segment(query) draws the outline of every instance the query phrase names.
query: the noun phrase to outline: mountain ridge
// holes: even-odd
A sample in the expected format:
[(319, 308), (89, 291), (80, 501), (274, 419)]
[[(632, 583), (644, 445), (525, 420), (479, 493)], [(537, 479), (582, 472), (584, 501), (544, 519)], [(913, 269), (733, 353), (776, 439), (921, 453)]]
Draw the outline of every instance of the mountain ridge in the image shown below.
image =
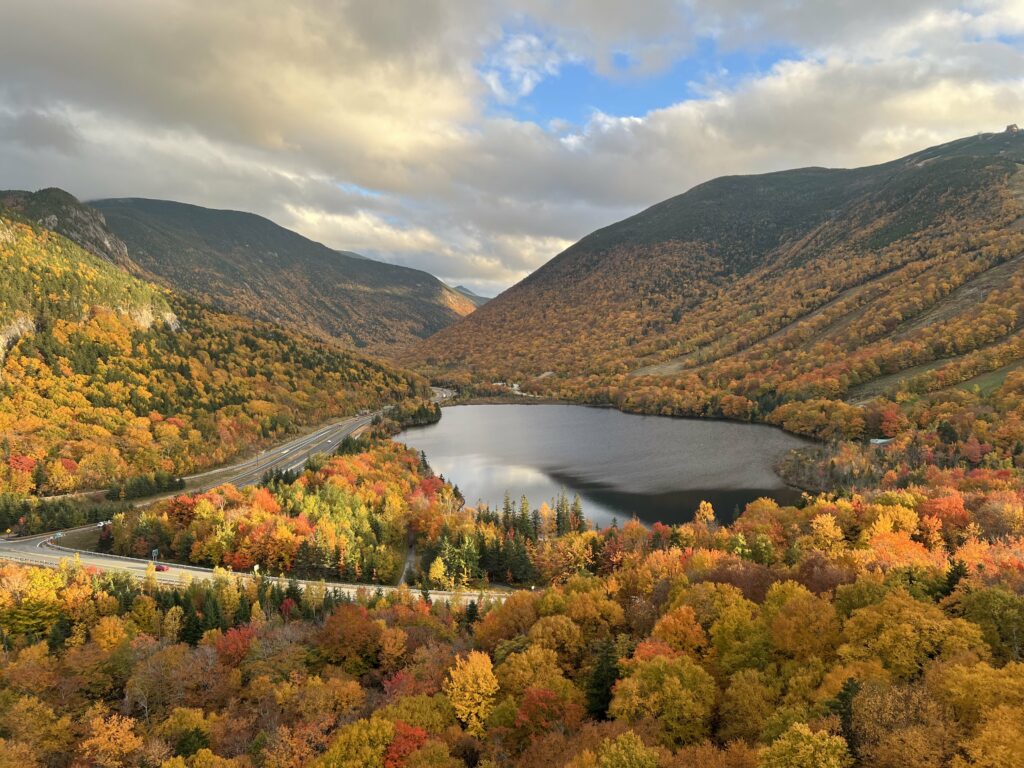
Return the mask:
[[(1003, 132), (969, 137), (860, 169), (806, 169), (713, 179), (583, 238), (472, 315), (422, 343), (403, 358), (438, 379), (459, 383), (517, 380), (526, 391), (604, 402), (650, 412), (766, 419), (784, 403), (818, 398), (855, 399), (858, 386), (938, 359), (976, 359), (989, 344), (1001, 344), (1000, 362), (1012, 355), (1024, 315), (1010, 290), (1023, 275), (1016, 258), (1024, 248), (1024, 133)], [(973, 308), (955, 291), (1008, 262), (1002, 282), (974, 294), (979, 301)], [(902, 335), (915, 316), (944, 305), (930, 320)], [(970, 343), (950, 344), (948, 334), (968, 334)]]
[(126, 244), (110, 231), (101, 212), (81, 202), (65, 190), (55, 187), (51, 187), (32, 192), (21, 190), (0, 190), (0, 207), (17, 214), (66, 237), (93, 254), (130, 272), (136, 272), (138, 268), (130, 258)]
[(482, 306), (493, 298), (480, 295), (465, 286), (460, 284), (461, 285), (449, 286), (451, 289), (461, 294), (473, 302), (476, 307)]
[(332, 338), (353, 347), (386, 352), (433, 333), (476, 308), (472, 304), (428, 273), (372, 260), (332, 249), (255, 214), (145, 198), (111, 198), (90, 203), (104, 214), (111, 229), (127, 243), (136, 263), (150, 278), (183, 291), (219, 309), (286, 325), (319, 338)]

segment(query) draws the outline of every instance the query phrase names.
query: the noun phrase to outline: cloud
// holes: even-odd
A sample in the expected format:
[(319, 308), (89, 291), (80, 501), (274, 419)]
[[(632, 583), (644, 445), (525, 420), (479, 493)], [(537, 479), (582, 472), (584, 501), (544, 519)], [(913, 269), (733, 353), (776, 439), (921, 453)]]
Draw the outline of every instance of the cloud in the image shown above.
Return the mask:
[[(414, 3), (368, 3), (316, 0), (283, 5), (272, 0), (176, 1), (161, 3), (11, 0), (0, 28), (0, 187), (61, 186), (82, 197), (142, 195), (258, 212), (335, 247), (430, 270), (444, 279), (491, 292), (519, 279), (580, 236), (711, 177), (808, 165), (856, 165), (887, 160), (931, 144), (1024, 120), (1024, 7), (1018, 0), (789, 2), (660, 0), (624, 4), (615, 0), (420, 0)], [(570, 61), (607, 77), (641, 80), (689, 57), (739, 53), (753, 57), (773, 51), (765, 68), (693, 84), (696, 97), (631, 116), (598, 109), (582, 124), (512, 117), (500, 106), (528, 99), (543, 79), (556, 79)]]
[(575, 58), (557, 50), (555, 45), (529, 33), (520, 33), (508, 36), (501, 42), (496, 51), (490, 54), (481, 75), (499, 102), (508, 104), (528, 95), (546, 77), (558, 74), (562, 64)]
[(29, 150), (55, 151), (66, 155), (74, 153), (78, 148), (80, 137), (74, 126), (65, 115), (31, 110), (13, 113), (0, 111), (0, 142), (8, 142)]

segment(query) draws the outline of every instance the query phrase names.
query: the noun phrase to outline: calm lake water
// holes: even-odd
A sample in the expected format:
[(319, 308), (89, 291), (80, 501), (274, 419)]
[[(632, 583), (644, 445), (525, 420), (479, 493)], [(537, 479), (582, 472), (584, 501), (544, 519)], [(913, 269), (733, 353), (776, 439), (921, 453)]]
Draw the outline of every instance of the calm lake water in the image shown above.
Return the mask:
[(801, 495), (783, 483), (771, 468), (788, 450), (809, 444), (804, 440), (764, 425), (625, 414), (614, 409), (564, 405), (469, 405), (444, 408), (439, 424), (410, 429), (395, 438), (425, 452), (433, 470), (458, 485), (469, 505), (482, 501), (499, 508), (506, 490), (516, 500), (525, 493), (535, 507), (562, 491), (582, 496), (585, 517), (601, 525), (637, 516), (641, 521), (675, 523), (690, 520), (701, 499), (712, 502), (721, 521), (731, 520), (737, 508), (758, 497), (770, 496), (782, 503), (794, 503)]

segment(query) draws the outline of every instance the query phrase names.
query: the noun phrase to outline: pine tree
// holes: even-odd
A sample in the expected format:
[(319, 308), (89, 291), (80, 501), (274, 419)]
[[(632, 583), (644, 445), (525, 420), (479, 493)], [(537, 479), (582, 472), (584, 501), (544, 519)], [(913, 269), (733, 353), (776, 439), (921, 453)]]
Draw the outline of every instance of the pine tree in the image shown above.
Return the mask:
[(562, 536), (569, 532), (570, 528), (569, 505), (567, 498), (563, 490), (559, 494), (555, 503), (556, 519), (556, 531), (558, 536)]
[(612, 689), (620, 674), (617, 650), (613, 641), (607, 638), (601, 645), (593, 669), (586, 682), (586, 703), (587, 709), (591, 716), (598, 719), (606, 719), (607, 711), (612, 698)]
[(196, 645), (202, 637), (203, 631), (203, 624), (196, 610), (193, 602), (189, 600), (186, 606), (183, 606), (185, 616), (182, 628), (180, 634), (180, 638), (185, 642), (191, 645)]
[(203, 630), (216, 629), (227, 629), (227, 624), (222, 613), (221, 607), (213, 592), (208, 592), (205, 597), (204, 603), (203, 620)]
[(571, 528), (578, 532), (585, 532), (587, 529), (587, 523), (584, 517), (580, 496), (576, 493), (573, 500), (570, 513), (571, 521)]
[(521, 536), (530, 537), (532, 533), (532, 529), (530, 509), (530, 505), (526, 496), (522, 495), (520, 501), (519, 509), (516, 521), (516, 530)]

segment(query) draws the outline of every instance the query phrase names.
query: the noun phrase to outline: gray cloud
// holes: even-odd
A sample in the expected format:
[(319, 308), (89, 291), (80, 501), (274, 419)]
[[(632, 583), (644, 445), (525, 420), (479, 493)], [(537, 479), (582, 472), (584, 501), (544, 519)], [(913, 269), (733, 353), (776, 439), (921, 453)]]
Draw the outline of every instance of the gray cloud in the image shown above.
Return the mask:
[[(255, 211), (334, 246), (429, 270), (445, 279), (492, 292), (510, 284), (588, 231), (719, 174), (767, 171), (802, 165), (854, 165), (885, 160), (933, 143), (1024, 120), (1024, 9), (1017, 0), (862, 2), (720, 0), (715, 3), (663, 0), (625, 4), (612, 0), (372, 3), (317, 0), (285, 5), (269, 0), (160, 3), (14, 0), (6, 4), (0, 38), (0, 187), (62, 186), (82, 197), (142, 195)], [(568, 61), (583, 62), (610, 76), (634, 76), (663, 69), (708, 38), (724, 48), (793, 50), (770, 70), (736, 80), (698, 84), (700, 97), (635, 116), (595, 113), (583, 126), (546, 126), (489, 112), (489, 99), (513, 102)]]
[(0, 112), (0, 141), (18, 145), (27, 150), (56, 151), (63, 154), (72, 154), (79, 148), (80, 136), (74, 127), (63, 115), (45, 113), (33, 110), (10, 113)]

